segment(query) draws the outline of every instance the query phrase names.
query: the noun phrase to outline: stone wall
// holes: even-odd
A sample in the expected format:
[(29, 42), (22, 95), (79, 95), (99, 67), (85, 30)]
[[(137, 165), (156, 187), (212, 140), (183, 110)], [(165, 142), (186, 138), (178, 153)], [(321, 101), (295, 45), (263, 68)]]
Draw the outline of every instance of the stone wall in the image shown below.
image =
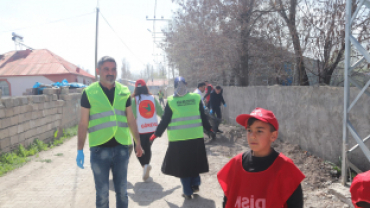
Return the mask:
[[(279, 137), (283, 140), (300, 145), (301, 148), (310, 152), (326, 160), (338, 163), (341, 156), (342, 149), (343, 115), (343, 88), (339, 87), (291, 87), (271, 86), (269, 87), (225, 87), (223, 95), (228, 107), (224, 109), (224, 117), (229, 123), (236, 124), (235, 119), (237, 115), (244, 113), (250, 113), (254, 108), (259, 107), (265, 108), (273, 111), (277, 118), (280, 124)], [(370, 97), (365, 95), (357, 102), (355, 106), (350, 112), (349, 119), (362, 139), (370, 134)], [(350, 161), (363, 170), (370, 170), (370, 164), (359, 147), (349, 156)], [(355, 87), (350, 92), (352, 101), (360, 91)], [(357, 144), (349, 132), (349, 148)], [(365, 142), (370, 149), (370, 141)]]
[(54, 133), (59, 129), (61, 133), (63, 128), (65, 128), (77, 125), (79, 121), (80, 111), (80, 100), (82, 89), (81, 89), (76, 93), (69, 93), (69, 89), (66, 88), (61, 90), (55, 89), (45, 89), (43, 95), (35, 95), (1, 98), (1, 92), (0, 95), (0, 153), (7, 152), (16, 148), (21, 144), (28, 147), (36, 138), (45, 142), (50, 142), (54, 137)]

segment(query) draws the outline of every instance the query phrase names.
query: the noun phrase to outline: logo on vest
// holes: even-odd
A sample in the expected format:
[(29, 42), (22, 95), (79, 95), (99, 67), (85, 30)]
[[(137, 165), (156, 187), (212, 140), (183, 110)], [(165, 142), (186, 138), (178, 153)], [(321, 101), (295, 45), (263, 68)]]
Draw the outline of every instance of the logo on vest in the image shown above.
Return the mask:
[(192, 100), (187, 100), (177, 101), (177, 106), (184, 106), (191, 105), (195, 105), (195, 99), (190, 99)]
[(154, 110), (155, 110), (153, 102), (152, 102), (149, 100), (143, 100), (145, 101), (140, 102), (139, 107), (139, 112), (142, 117), (147, 119), (152, 118), (154, 114)]
[(156, 123), (144, 123), (146, 124), (142, 124), (141, 127), (142, 128), (144, 129), (145, 128), (151, 127), (155, 127), (159, 125)]
[(259, 198), (255, 199), (253, 194), (249, 197), (251, 198), (238, 196), (234, 207), (239, 208), (266, 208), (266, 199), (264, 198)]

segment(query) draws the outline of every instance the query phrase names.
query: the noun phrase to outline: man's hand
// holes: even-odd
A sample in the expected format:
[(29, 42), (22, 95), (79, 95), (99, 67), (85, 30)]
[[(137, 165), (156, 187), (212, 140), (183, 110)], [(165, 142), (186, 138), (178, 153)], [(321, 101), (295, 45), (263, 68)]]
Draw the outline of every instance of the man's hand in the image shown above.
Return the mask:
[(136, 144), (135, 149), (136, 155), (137, 157), (141, 157), (144, 153), (144, 152), (140, 144)]
[(224, 107), (228, 107), (227, 106), (225, 102)]
[(78, 150), (77, 159), (76, 157), (77, 166), (81, 168), (82, 169), (84, 169), (83, 165), (84, 163), (84, 155), (83, 150)]
[(212, 108), (210, 111), (210, 114), (214, 113), (213, 112)]
[(152, 144), (155, 138), (156, 140), (157, 136), (153, 133), (150, 138), (149, 140)]

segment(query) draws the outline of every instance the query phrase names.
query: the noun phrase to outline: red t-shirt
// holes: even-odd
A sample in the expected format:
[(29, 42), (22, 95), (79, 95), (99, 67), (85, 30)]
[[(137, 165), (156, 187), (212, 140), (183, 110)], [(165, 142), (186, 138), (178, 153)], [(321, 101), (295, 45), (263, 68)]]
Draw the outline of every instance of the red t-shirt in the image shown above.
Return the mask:
[(286, 202), (296, 189), (305, 177), (303, 173), (295, 166), (291, 159), (280, 153), (272, 165), (264, 171), (258, 172), (248, 172), (243, 169), (242, 162), (242, 154), (240, 154), (231, 159), (217, 174), (218, 180), (227, 198), (226, 208), (279, 208), (286, 207)]
[[(211, 91), (213, 90), (213, 86), (210, 84), (209, 83), (206, 87), (205, 92), (205, 94), (212, 93), (210, 92), (209, 93), (208, 87), (211, 87)], [(209, 102), (210, 98), (210, 94), (206, 97), (207, 102)]]

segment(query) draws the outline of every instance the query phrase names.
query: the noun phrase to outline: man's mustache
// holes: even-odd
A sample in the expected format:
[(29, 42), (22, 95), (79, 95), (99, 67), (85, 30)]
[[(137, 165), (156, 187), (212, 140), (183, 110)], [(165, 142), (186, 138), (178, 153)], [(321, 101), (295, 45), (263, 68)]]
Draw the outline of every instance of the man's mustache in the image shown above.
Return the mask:
[(107, 75), (106, 78), (114, 78), (114, 76), (112, 75)]

